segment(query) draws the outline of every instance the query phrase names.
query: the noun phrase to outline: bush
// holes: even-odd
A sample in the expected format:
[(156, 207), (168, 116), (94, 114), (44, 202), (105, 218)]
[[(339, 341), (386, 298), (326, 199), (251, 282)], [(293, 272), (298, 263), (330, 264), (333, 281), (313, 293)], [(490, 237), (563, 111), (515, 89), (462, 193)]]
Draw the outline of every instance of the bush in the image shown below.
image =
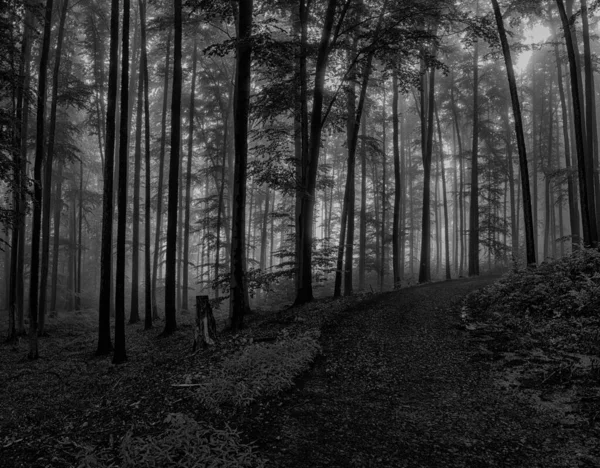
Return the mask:
[(182, 467), (186, 468), (211, 466), (216, 468), (237, 467), (247, 467), (252, 468), (265, 466), (265, 460), (258, 458), (252, 445), (241, 443), (239, 432), (227, 426), (221, 430), (200, 424), (192, 418), (182, 413), (168, 414), (165, 422), (170, 425), (165, 432), (157, 436), (133, 437), (131, 430), (127, 433), (121, 445), (122, 467), (126, 468), (130, 467), (143, 468)]
[(532, 315), (552, 317), (557, 316), (581, 316), (595, 313), (600, 302), (600, 253), (592, 249), (584, 249), (552, 262), (545, 262), (534, 269), (517, 269), (509, 273), (493, 285), (470, 294), (465, 298), (464, 305), (468, 314), (473, 315), (486, 311), (507, 314), (519, 314), (528, 313)]
[(238, 407), (246, 406), (254, 401), (259, 397), (272, 395), (292, 386), (294, 377), (306, 370), (319, 352), (318, 332), (310, 331), (294, 337), (284, 335), (278, 342), (269, 344), (262, 343), (249, 345), (242, 351), (224, 360), (221, 367), (211, 372), (206, 377), (198, 376), (204, 380), (196, 389), (196, 397), (205, 408), (218, 411), (222, 405)]

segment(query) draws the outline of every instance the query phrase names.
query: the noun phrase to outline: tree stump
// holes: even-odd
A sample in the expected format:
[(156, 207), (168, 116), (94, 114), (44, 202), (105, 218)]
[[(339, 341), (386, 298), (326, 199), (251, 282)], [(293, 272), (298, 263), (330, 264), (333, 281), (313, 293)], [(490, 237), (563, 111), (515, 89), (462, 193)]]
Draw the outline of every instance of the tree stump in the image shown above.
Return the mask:
[(215, 320), (208, 296), (204, 295), (205, 296), (196, 296), (196, 323), (195, 327), (193, 351), (195, 351), (198, 347), (200, 342), (204, 348), (215, 344), (216, 334), (216, 324)]

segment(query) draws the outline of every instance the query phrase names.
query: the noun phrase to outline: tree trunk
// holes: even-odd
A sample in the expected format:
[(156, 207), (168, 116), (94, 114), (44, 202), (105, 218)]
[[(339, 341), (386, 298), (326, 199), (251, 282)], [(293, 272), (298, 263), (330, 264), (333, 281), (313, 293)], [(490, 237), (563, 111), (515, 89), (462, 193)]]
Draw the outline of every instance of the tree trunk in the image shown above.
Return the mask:
[(45, 137), (44, 139), (46, 87), (48, 59), (50, 42), (53, 0), (47, 0), (44, 21), (44, 30), (40, 58), (40, 64), (38, 78), (36, 141), (34, 169), (34, 182), (31, 254), (30, 279), (29, 308), (30, 321), (29, 326), (29, 346), (28, 359), (35, 359), (39, 358), (38, 345), (38, 334), (39, 266), (39, 260), (40, 248), (39, 244), (41, 228), (42, 176), (42, 167), (44, 156)]
[(515, 123), (515, 130), (519, 155), (519, 161), (523, 199), (523, 207), (525, 231), (526, 251), (526, 259), (528, 265), (536, 265), (536, 260), (533, 217), (531, 203), (531, 199), (529, 183), (529, 176), (525, 142), (521, 112), (516, 84), (510, 49), (508, 43), (501, 14), (499, 8), (497, 0), (492, 0), (498, 30), (500, 36), (507, 73), (512, 106)]
[(360, 291), (364, 290), (365, 286), (366, 258), (366, 241), (367, 219), (366, 211), (367, 189), (366, 180), (367, 182), (366, 153), (366, 147), (367, 117), (366, 115), (362, 117), (361, 128), (362, 136), (360, 156), (361, 160), (361, 201), (360, 210), (359, 233), (359, 284), (358, 286)]
[(392, 105), (393, 139), (394, 178), (395, 183), (394, 194), (392, 240), (393, 274), (393, 289), (399, 288), (401, 282), (400, 267), (400, 236), (399, 232), (400, 222), (400, 215), (402, 188), (401, 182), (400, 159), (399, 136), (398, 96), (398, 85), (397, 74), (393, 73), (392, 87), (393, 99)]
[(128, 82), (129, 72), (129, 34), (130, 12), (130, 0), (123, 0), (123, 7), (121, 82), (120, 111), (119, 163), (118, 194), (118, 212), (117, 229), (115, 287), (115, 346), (112, 364), (119, 364), (127, 361), (125, 345), (125, 284), (127, 213), (128, 201), (127, 192), (128, 186), (127, 182), (128, 176), (128, 155), (129, 105), (129, 86)]
[(179, 182), (181, 128), (182, 63), (182, 0), (174, 0), (174, 47), (173, 84), (171, 110), (171, 149), (169, 166), (167, 219), (166, 254), (165, 285), (165, 326), (161, 335), (165, 337), (174, 333), (177, 329), (176, 314), (176, 253)]
[(191, 202), (191, 180), (192, 170), (193, 148), (194, 125), (195, 117), (195, 93), (197, 69), (197, 42), (195, 39), (192, 60), (192, 72), (189, 113), (188, 148), (188, 155), (186, 177), (186, 184), (185, 188), (186, 192), (185, 198), (186, 202), (185, 206), (184, 223), (184, 235), (183, 258), (182, 292), (183, 296), (182, 301), (182, 309), (187, 311), (189, 307), (188, 303), (189, 263), (188, 259), (189, 255), (190, 218)]
[(473, 119), (472, 152), (471, 177), (471, 190), (469, 220), (469, 267), (468, 272), (469, 276), (475, 276), (479, 275), (479, 196), (478, 173), (478, 150), (479, 128), (479, 91), (478, 87), (479, 81), (479, 49), (477, 40), (474, 45), (473, 62)]
[(59, 158), (58, 165), (58, 169), (54, 199), (54, 220), (53, 245), (52, 264), (51, 287), (50, 313), (52, 317), (56, 314), (56, 310), (58, 283), (58, 267), (60, 240), (60, 221), (63, 201), (62, 198), (63, 171), (63, 161)]
[(111, 19), (110, 26), (111, 30), (108, 98), (108, 103), (106, 119), (106, 135), (103, 192), (102, 238), (101, 245), (101, 272), (99, 302), (99, 330), (97, 355), (107, 355), (112, 349), (110, 330), (110, 308), (111, 286), (113, 209), (113, 184), (115, 137), (115, 123), (117, 90), (118, 58), (119, 0), (112, 0), (111, 7)]
[(321, 143), (322, 121), (325, 76), (330, 50), (330, 40), (332, 32), (337, 0), (328, 0), (316, 62), (312, 114), (310, 125), (310, 140), (307, 153), (303, 152), (302, 169), (303, 176), (301, 183), (302, 198), (297, 220), (299, 243), (299, 249), (297, 261), (300, 278), (297, 285), (295, 304), (299, 305), (313, 300), (312, 281), (312, 251), (314, 210), (318, 161)]
[(433, 140), (433, 116), (435, 92), (435, 68), (431, 67), (429, 71), (429, 86), (427, 107), (426, 111), (424, 97), (425, 91), (424, 87), (421, 92), (421, 118), (422, 152), (424, 172), (423, 204), (422, 213), (422, 233), (421, 250), (419, 274), (419, 283), (422, 283), (431, 281), (431, 271), (430, 267), (431, 257), (431, 230), (430, 207), (431, 168)]
[(166, 136), (166, 130), (168, 107), (169, 89), (170, 50), (172, 29), (169, 29), (166, 48), (167, 50), (165, 66), (165, 74), (163, 88), (163, 103), (161, 116), (161, 138), (159, 158), (159, 172), (157, 192), (156, 229), (153, 258), (152, 279), (152, 297), (153, 319), (158, 319), (158, 304), (156, 294), (157, 285), (158, 267), (162, 226), (162, 212), (165, 158)]
[(82, 231), (83, 227), (83, 161), (80, 159), (79, 170), (79, 200), (77, 221), (78, 223), (77, 259), (77, 266), (76, 270), (77, 274), (76, 279), (75, 304), (75, 311), (80, 311), (81, 307), (82, 263), (83, 245)]
[[(346, 181), (341, 215), (340, 236), (338, 250), (338, 254), (333, 297), (339, 297), (341, 294), (342, 277), (346, 277), (348, 267), (350, 270), (350, 281), (352, 276), (351, 272), (352, 264), (352, 259), (350, 259), (350, 267), (346, 263), (346, 268), (344, 271), (344, 251), (346, 247), (346, 238), (349, 221), (349, 217), (354, 217), (354, 210), (355, 158), (355, 153), (351, 154), (352, 142), (356, 120), (356, 67), (354, 63), (356, 59), (357, 51), (357, 38), (354, 36), (347, 59), (349, 64), (348, 79), (347, 102), (346, 129), (346, 138), (348, 151)], [(353, 286), (350, 283), (350, 292)]]
[(230, 313), (229, 318), (231, 329), (235, 332), (242, 329), (244, 316), (250, 307), (246, 300), (245, 257), (245, 244), (246, 226), (245, 219), (247, 162), (248, 150), (248, 126), (251, 77), (251, 62), (252, 46), (251, 42), (253, 11), (253, 0), (240, 0), (238, 15), (238, 39), (236, 47), (237, 56), (236, 61), (236, 76), (234, 106), (234, 134), (235, 154), (233, 200), (233, 211), (231, 243)]
[(48, 143), (47, 152), (45, 160), (44, 177), (42, 201), (42, 215), (43, 219), (42, 230), (41, 266), (40, 279), (39, 304), (38, 316), (39, 324), (38, 334), (42, 337), (45, 333), (46, 298), (49, 264), (50, 225), (52, 174), (55, 141), (56, 125), (57, 102), (58, 94), (60, 66), (62, 55), (62, 47), (64, 36), (64, 29), (68, 8), (68, 0), (63, 0), (62, 5), (54, 63), (52, 83), (52, 90), (50, 120), (50, 124), (48, 134)]
[(140, 23), (141, 39), (141, 72), (143, 76), (144, 90), (144, 115), (145, 137), (145, 242), (145, 259), (144, 263), (145, 277), (145, 330), (152, 328), (153, 290), (150, 248), (151, 242), (151, 175), (150, 152), (150, 124), (149, 101), (149, 89), (146, 26), (146, 4), (145, 0), (139, 0)]
[(589, 201), (588, 174), (592, 168), (588, 167), (586, 159), (584, 144), (584, 126), (582, 109), (580, 99), (577, 72), (577, 66), (573, 41), (570, 32), (570, 23), (565, 11), (563, 0), (556, 0), (563, 27), (569, 60), (574, 121), (575, 139), (579, 177), (579, 186), (584, 242), (585, 246), (589, 246), (596, 242), (595, 229), (595, 223), (591, 214)]
[(559, 54), (558, 45), (555, 41), (554, 48), (555, 58), (557, 70), (557, 79), (561, 106), (563, 138), (563, 143), (567, 174), (567, 189), (568, 195), (569, 217), (571, 232), (571, 244), (573, 252), (578, 249), (581, 241), (579, 209), (577, 202), (573, 178), (573, 172), (571, 168), (571, 156), (569, 134), (569, 122), (564, 89), (563, 82), (561, 61)]
[(444, 159), (443, 145), (440, 121), (436, 106), (435, 112), (437, 124), (438, 136), (440, 151), (440, 155), (439, 153), (440, 160), (442, 183), (442, 192), (445, 232), (444, 236), (445, 246), (445, 274), (446, 280), (451, 280), (450, 250), (449, 231), (448, 203), (447, 198), (446, 178), (445, 174)]
[(139, 307), (139, 280), (140, 228), (140, 189), (141, 167), (141, 149), (143, 102), (143, 73), (139, 73), (137, 95), (135, 146), (134, 153), (133, 208), (132, 223), (133, 221), (132, 242), (132, 263), (131, 286), (131, 302), (129, 324), (140, 322)]
[(592, 245), (596, 244), (598, 240), (598, 232), (600, 229), (600, 203), (596, 203), (596, 197), (600, 192), (600, 175), (598, 171), (598, 137), (596, 121), (596, 99), (594, 79), (594, 72), (592, 66), (592, 58), (590, 48), (590, 37), (589, 32), (587, 0), (581, 0), (582, 33), (583, 37), (584, 57), (585, 89), (585, 109), (586, 135), (587, 141), (586, 145), (588, 150), (586, 154), (587, 170), (586, 174), (588, 178), (587, 182), (588, 192), (588, 200), (590, 212), (591, 232), (593, 237), (591, 240)]
[(31, 36), (33, 16), (29, 5), (25, 3), (25, 16), (23, 28), (23, 37), (20, 56), (19, 75), (21, 79), (17, 91), (17, 102), (16, 117), (18, 128), (15, 137), (15, 151), (13, 160), (14, 166), (14, 183), (15, 187), (14, 202), (17, 212), (17, 221), (12, 231), (11, 246), (10, 282), (8, 298), (9, 304), (9, 323), (8, 340), (14, 340), (18, 334), (24, 334), (23, 317), (23, 285), (25, 225), (25, 212), (27, 192), (25, 188), (27, 157), (27, 144), (29, 113), (29, 100), (27, 96), (29, 91), (31, 50), (32, 46)]

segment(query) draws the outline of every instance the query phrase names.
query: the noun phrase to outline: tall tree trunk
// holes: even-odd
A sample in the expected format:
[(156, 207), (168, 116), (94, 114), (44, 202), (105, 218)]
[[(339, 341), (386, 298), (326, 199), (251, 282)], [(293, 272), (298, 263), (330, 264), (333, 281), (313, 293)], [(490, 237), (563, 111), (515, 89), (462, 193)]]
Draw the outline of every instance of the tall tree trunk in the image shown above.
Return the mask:
[(14, 202), (17, 212), (17, 219), (12, 232), (11, 245), (10, 286), (8, 297), (9, 303), (9, 323), (8, 340), (16, 339), (17, 334), (24, 334), (23, 315), (23, 287), (25, 224), (25, 212), (27, 192), (25, 188), (27, 157), (27, 143), (29, 116), (29, 101), (28, 96), (30, 77), (30, 64), (32, 43), (31, 36), (33, 17), (30, 6), (25, 2), (25, 14), (23, 28), (23, 37), (21, 48), (19, 70), (20, 81), (17, 90), (16, 124), (18, 129), (15, 136), (14, 171), (14, 183), (15, 187)]
[(394, 176), (395, 185), (394, 190), (393, 224), (392, 233), (393, 280), (393, 285), (394, 289), (399, 287), (401, 282), (400, 265), (400, 236), (399, 232), (400, 222), (400, 215), (402, 188), (401, 182), (400, 159), (399, 134), (398, 97), (398, 83), (397, 74), (394, 72), (393, 77), (392, 86), (393, 100), (392, 104), (393, 142)]
[(143, 105), (143, 73), (139, 73), (137, 94), (136, 117), (136, 131), (135, 135), (133, 189), (133, 211), (132, 220), (133, 224), (132, 237), (132, 263), (131, 286), (131, 300), (129, 324), (140, 322), (139, 307), (139, 285), (140, 241), (140, 195), (141, 161), (141, 152)]
[(230, 308), (229, 319), (231, 328), (234, 332), (242, 329), (244, 316), (250, 306), (246, 301), (245, 242), (246, 226), (245, 219), (247, 162), (248, 150), (248, 128), (251, 75), (251, 62), (252, 46), (251, 42), (253, 11), (253, 0), (240, 0), (238, 15), (238, 38), (236, 48), (237, 53), (236, 64), (236, 77), (234, 105), (234, 132), (235, 154), (231, 248)]
[(596, 241), (595, 228), (595, 223), (591, 214), (589, 199), (589, 185), (588, 170), (591, 175), (591, 169), (587, 164), (584, 145), (584, 123), (579, 91), (577, 71), (577, 65), (574, 46), (572, 37), (570, 33), (570, 24), (565, 9), (563, 0), (556, 0), (563, 27), (569, 60), (573, 109), (575, 138), (579, 177), (579, 186), (581, 210), (583, 229), (584, 243), (587, 247)]
[(298, 224), (299, 249), (297, 261), (300, 278), (298, 282), (295, 304), (299, 305), (313, 300), (312, 281), (312, 260), (313, 226), (317, 171), (321, 140), (325, 75), (330, 51), (330, 40), (333, 28), (337, 0), (328, 0), (316, 62), (312, 114), (310, 126), (310, 140), (307, 153), (303, 153), (301, 190), (302, 194), (301, 206), (298, 215)]
[(150, 152), (150, 124), (149, 101), (149, 86), (147, 52), (146, 21), (146, 0), (139, 0), (140, 23), (141, 39), (141, 72), (143, 76), (144, 90), (144, 111), (145, 141), (145, 214), (145, 259), (144, 263), (145, 277), (145, 330), (152, 328), (152, 302), (153, 298), (151, 257), (150, 253), (151, 235), (151, 175)]
[(115, 124), (118, 70), (119, 0), (112, 0), (110, 28), (111, 32), (107, 115), (106, 116), (106, 135), (103, 192), (103, 206), (101, 252), (101, 273), (99, 299), (99, 329), (97, 355), (105, 355), (111, 352), (112, 348), (110, 329), (110, 309), (112, 254), (113, 202), (113, 183), (115, 140)]
[[(349, 267), (347, 264), (344, 272), (344, 254), (347, 232), (349, 221), (349, 217), (354, 217), (354, 213), (355, 155), (351, 153), (352, 142), (356, 120), (356, 68), (354, 63), (356, 58), (357, 38), (354, 36), (348, 55), (349, 70), (348, 75), (347, 107), (346, 126), (346, 136), (348, 152), (346, 180), (341, 217), (340, 236), (338, 250), (338, 254), (333, 297), (339, 297), (341, 293), (342, 276), (346, 277), (346, 272), (349, 268), (351, 277), (352, 260)], [(350, 292), (352, 289), (352, 285), (350, 285)]]
[(41, 267), (40, 278), (39, 305), (38, 317), (39, 323), (38, 335), (44, 336), (45, 332), (46, 299), (49, 264), (50, 226), (51, 197), (52, 177), (52, 169), (54, 153), (56, 126), (57, 103), (59, 82), (60, 66), (62, 55), (62, 47), (64, 36), (64, 29), (68, 8), (68, 0), (62, 0), (62, 4), (55, 55), (52, 83), (52, 90), (50, 120), (50, 124), (48, 134), (48, 144), (45, 164), (42, 203), (42, 214), (43, 218), (42, 229)]
[(183, 264), (182, 287), (183, 298), (182, 301), (182, 309), (187, 311), (189, 307), (188, 303), (189, 263), (188, 259), (189, 255), (190, 218), (191, 204), (191, 180), (192, 170), (193, 148), (194, 125), (195, 117), (195, 93), (197, 69), (197, 42), (195, 39), (192, 60), (192, 72), (189, 113), (188, 148), (188, 154), (186, 176), (186, 184), (185, 188), (186, 192), (185, 199), (184, 229)]
[(166, 253), (165, 286), (165, 326), (161, 335), (167, 337), (177, 330), (176, 314), (176, 258), (178, 203), (179, 187), (180, 150), (181, 134), (181, 105), (182, 83), (182, 0), (174, 0), (174, 52), (173, 75), (173, 87), (171, 109), (171, 149), (169, 165), (167, 218)]
[(387, 194), (386, 190), (387, 178), (387, 165), (386, 150), (387, 146), (386, 135), (386, 125), (387, 117), (386, 113), (385, 84), (383, 84), (383, 103), (382, 110), (383, 114), (382, 125), (382, 201), (381, 205), (382, 209), (381, 230), (381, 251), (380, 274), (380, 292), (383, 291), (385, 277), (386, 263), (386, 236), (387, 232), (386, 225), (386, 210)]
[(359, 271), (359, 290), (364, 290), (365, 286), (366, 258), (366, 240), (367, 216), (366, 211), (367, 189), (366, 146), (367, 118), (365, 114), (362, 119), (361, 125), (362, 129), (362, 136), (360, 156), (361, 160), (361, 201), (360, 210), (359, 233), (359, 263), (358, 267)]
[(422, 213), (422, 231), (421, 250), (419, 274), (419, 283), (422, 283), (431, 281), (431, 271), (430, 267), (431, 257), (431, 216), (430, 212), (431, 170), (433, 139), (433, 116), (435, 93), (435, 68), (431, 67), (429, 71), (429, 86), (427, 107), (426, 111), (424, 97), (425, 89), (421, 90), (422, 95), (421, 100), (421, 118), (422, 152), (424, 172), (423, 204)]
[(536, 265), (536, 259), (533, 218), (529, 182), (529, 176), (527, 160), (526, 149), (520, 106), (511, 54), (507, 39), (501, 14), (497, 0), (492, 0), (497, 26), (499, 33), (506, 67), (514, 119), (515, 123), (515, 130), (519, 155), (519, 163), (521, 179), (525, 233), (527, 265)]
[(578, 249), (581, 241), (579, 209), (578, 207), (573, 179), (573, 172), (571, 168), (571, 152), (569, 136), (569, 121), (562, 76), (562, 67), (558, 47), (558, 43), (555, 42), (554, 47), (555, 58), (557, 70), (557, 78), (561, 107), (562, 121), (563, 141), (567, 175), (567, 187), (568, 197), (569, 217), (571, 232), (571, 244), (573, 252)]
[(47, 71), (52, 19), (53, 0), (47, 0), (44, 21), (44, 30), (40, 58), (40, 62), (38, 78), (36, 142), (34, 169), (34, 182), (32, 232), (30, 278), (29, 307), (30, 322), (29, 327), (29, 346), (28, 359), (35, 359), (39, 358), (38, 343), (38, 332), (39, 268), (39, 260), (40, 248), (39, 243), (41, 228), (42, 176), (42, 166), (44, 157), (45, 135), (45, 108)]
[(477, 40), (474, 45), (473, 60), (473, 119), (472, 152), (471, 177), (471, 190), (469, 220), (469, 267), (468, 272), (469, 276), (475, 276), (479, 275), (479, 195), (478, 172), (478, 151), (479, 129), (479, 49)]
[(596, 202), (596, 198), (600, 193), (600, 175), (598, 171), (598, 131), (596, 123), (596, 97), (594, 79), (594, 72), (592, 66), (592, 57), (590, 47), (590, 41), (587, 0), (581, 0), (582, 33), (583, 37), (584, 57), (585, 89), (585, 113), (587, 148), (586, 158), (588, 169), (587, 175), (588, 199), (590, 214), (590, 222), (594, 223), (591, 230), (592, 236), (596, 235), (591, 240), (593, 246), (598, 242), (598, 232), (600, 229), (600, 203)]
[(58, 283), (58, 267), (60, 240), (60, 221), (63, 202), (62, 198), (63, 168), (64, 164), (61, 158), (58, 161), (58, 169), (54, 198), (54, 217), (53, 248), (52, 261), (51, 284), (50, 315), (56, 314), (56, 310)]
[(268, 222), (269, 215), (270, 197), (270, 189), (267, 185), (265, 188), (265, 197), (263, 214), (261, 234), (260, 257), (260, 263), (259, 263), (261, 271), (265, 271), (267, 263), (266, 259), (267, 257)]
[(78, 311), (81, 309), (81, 301), (82, 269), (83, 240), (82, 236), (83, 222), (83, 161), (80, 159), (79, 170), (79, 195), (78, 214), (77, 218), (78, 224), (77, 258), (77, 269), (75, 299), (75, 310)]
[(118, 187), (118, 212), (117, 229), (115, 285), (115, 346), (112, 364), (119, 364), (127, 361), (125, 345), (125, 286), (126, 252), (127, 215), (128, 199), (127, 195), (128, 187), (128, 146), (129, 120), (129, 86), (128, 82), (129, 72), (129, 34), (130, 12), (130, 0), (123, 0), (122, 53), (121, 73), (120, 120)]
[(440, 152), (439, 153), (441, 170), (442, 184), (443, 211), (445, 231), (444, 235), (445, 249), (445, 274), (446, 280), (451, 280), (450, 250), (449, 231), (448, 201), (447, 200), (446, 175), (445, 174), (443, 144), (440, 121), (436, 105), (435, 109)]
[(152, 279), (152, 297), (153, 319), (159, 318), (158, 309), (158, 304), (156, 295), (159, 257), (162, 226), (162, 212), (165, 158), (166, 136), (166, 129), (168, 108), (169, 90), (169, 81), (170, 53), (172, 29), (169, 29), (166, 48), (167, 49), (165, 65), (165, 74), (163, 88), (163, 103), (161, 116), (161, 137), (159, 159), (159, 172), (157, 192), (156, 227), (153, 258)]

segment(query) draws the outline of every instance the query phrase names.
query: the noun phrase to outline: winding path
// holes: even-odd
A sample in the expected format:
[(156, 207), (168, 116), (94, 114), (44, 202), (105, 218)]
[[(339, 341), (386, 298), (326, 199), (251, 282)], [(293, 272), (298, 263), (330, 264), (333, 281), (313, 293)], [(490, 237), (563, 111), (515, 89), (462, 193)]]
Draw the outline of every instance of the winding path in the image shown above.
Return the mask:
[(544, 467), (592, 466), (578, 456), (565, 430), (551, 413), (541, 413), (525, 398), (495, 386), (489, 364), (474, 359), (477, 350), (469, 340), (469, 334), (457, 327), (458, 316), (448, 306), (469, 292), (490, 283), (489, 277), (444, 282), (410, 288), (376, 297), (359, 304), (344, 313), (340, 322), (323, 330), (324, 355), (296, 389), (271, 402), (260, 428), (256, 429), (257, 444), (272, 466), (285, 467)]

